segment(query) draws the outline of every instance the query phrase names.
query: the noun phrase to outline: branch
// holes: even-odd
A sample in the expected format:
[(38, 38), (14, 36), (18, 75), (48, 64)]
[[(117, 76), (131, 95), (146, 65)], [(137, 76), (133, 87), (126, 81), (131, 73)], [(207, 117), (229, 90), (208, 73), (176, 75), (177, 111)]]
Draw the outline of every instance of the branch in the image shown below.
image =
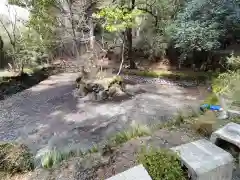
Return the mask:
[(158, 18), (157, 15), (156, 15), (151, 11), (146, 8), (138, 8), (138, 9), (147, 13), (153, 16), (155, 20), (155, 27), (156, 27), (158, 22)]
[(7, 28), (4, 24), (1, 18), (0, 17), (0, 22), (1, 24), (8, 36), (11, 44), (13, 44), (13, 41), (10, 33)]

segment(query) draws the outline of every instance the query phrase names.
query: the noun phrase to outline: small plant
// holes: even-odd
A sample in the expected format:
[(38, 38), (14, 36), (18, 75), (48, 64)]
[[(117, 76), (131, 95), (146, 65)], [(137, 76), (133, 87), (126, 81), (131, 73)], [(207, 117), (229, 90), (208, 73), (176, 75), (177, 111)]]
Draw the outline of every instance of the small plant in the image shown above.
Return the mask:
[(184, 171), (181, 166), (180, 160), (177, 154), (171, 151), (163, 149), (156, 149), (150, 148), (147, 151), (145, 147), (140, 153), (138, 157), (138, 161), (143, 164), (143, 165), (146, 169), (153, 180), (185, 180), (187, 179)]
[(115, 145), (119, 145), (124, 143), (134, 138), (138, 137), (145, 136), (149, 135), (151, 131), (150, 130), (147, 126), (139, 125), (137, 126), (131, 127), (129, 130), (117, 133), (111, 140)]
[(73, 152), (73, 150), (66, 152), (62, 152), (55, 149), (50, 151), (49, 151), (46, 153), (44, 155), (41, 160), (42, 167), (49, 169), (59, 164), (63, 161), (68, 159), (72, 157), (78, 156), (82, 156), (83, 155), (82, 151), (78, 150), (80, 151), (74, 150)]
[(90, 153), (95, 153), (99, 152), (99, 147), (97, 145), (93, 145), (93, 147), (92, 148), (88, 150), (88, 153), (92, 154)]

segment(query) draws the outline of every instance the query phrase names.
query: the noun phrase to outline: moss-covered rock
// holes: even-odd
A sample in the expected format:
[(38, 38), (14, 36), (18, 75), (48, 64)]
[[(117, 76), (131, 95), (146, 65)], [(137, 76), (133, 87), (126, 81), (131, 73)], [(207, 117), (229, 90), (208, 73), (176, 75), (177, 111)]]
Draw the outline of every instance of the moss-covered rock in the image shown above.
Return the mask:
[(34, 167), (33, 161), (33, 157), (28, 148), (28, 147), (22, 144), (3, 142), (1, 143), (0, 144), (0, 171), (4, 171), (10, 173), (24, 172), (32, 170)]
[(107, 78), (92, 80), (86, 80), (80, 77), (79, 76), (76, 80), (76, 86), (78, 89), (78, 95), (83, 96), (90, 94), (92, 100), (105, 100), (118, 94), (118, 95), (122, 95), (124, 91), (125, 87), (123, 81), (123, 80), (120, 76), (117, 76), (113, 77)]

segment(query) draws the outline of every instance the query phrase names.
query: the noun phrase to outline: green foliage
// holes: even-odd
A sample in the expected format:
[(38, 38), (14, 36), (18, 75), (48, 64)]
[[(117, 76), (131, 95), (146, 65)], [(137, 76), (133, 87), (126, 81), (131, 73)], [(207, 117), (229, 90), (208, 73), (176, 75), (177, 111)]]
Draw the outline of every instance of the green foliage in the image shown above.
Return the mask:
[[(167, 27), (173, 23), (175, 15), (179, 10), (183, 3), (183, 0), (157, 0), (154, 2), (152, 2), (151, 7), (147, 2), (146, 4), (142, 2), (141, 1), (137, 3), (137, 7), (141, 8), (142, 9), (146, 9), (146, 10), (151, 13), (146, 13), (144, 14), (144, 18), (141, 19), (140, 31), (140, 35), (141, 39), (139, 41), (137, 45), (137, 48), (139, 48), (143, 50), (145, 54), (150, 54), (151, 56), (155, 56), (160, 57), (166, 54), (166, 49), (168, 48), (170, 41), (170, 39)], [(155, 11), (152, 10), (154, 9)]]
[(14, 173), (31, 171), (34, 167), (33, 162), (33, 157), (29, 150), (26, 146), (22, 144), (12, 143), (0, 143), (0, 170), (3, 171), (7, 172), (11, 174)]
[(111, 32), (115, 32), (115, 31), (119, 32), (123, 31), (127, 28), (130, 28), (136, 25), (135, 18), (142, 14), (142, 11), (137, 9), (136, 9), (129, 11), (128, 8), (114, 6), (112, 7), (106, 7), (100, 10), (100, 12), (96, 14), (94, 14), (94, 17), (99, 19), (103, 18), (104, 20), (104, 27), (107, 31)]
[(214, 1), (206, 0), (200, 1), (196, 0), (186, 1), (185, 7), (179, 12), (175, 21), (175, 22), (168, 27), (168, 31), (172, 39), (175, 43), (175, 47), (180, 49), (184, 54), (190, 53), (194, 51), (209, 51), (218, 48), (220, 44), (219, 40), (229, 28), (229, 24), (237, 24), (238, 19), (239, 20), (237, 12), (234, 5), (234, 1)]
[(172, 80), (183, 80), (196, 81), (203, 82), (207, 80), (214, 75), (213, 73), (203, 72), (195, 72), (189, 71), (189, 72), (171, 71), (161, 70), (157, 71), (143, 70), (145, 71), (137, 70), (130, 70), (128, 71), (123, 71), (124, 74), (135, 75), (148, 77), (161, 78), (159, 77), (164, 78)]
[(236, 57), (232, 55), (231, 57), (227, 58), (227, 61), (231, 67), (227, 72), (221, 74), (216, 78), (213, 81), (213, 86), (212, 84), (213, 90), (216, 94), (224, 95), (231, 99), (232, 103), (238, 105), (239, 107), (240, 101), (240, 68), (239, 70), (240, 64), (240, 57)]
[(217, 95), (214, 93), (210, 94), (205, 100), (204, 103), (213, 105), (217, 105), (219, 102)]
[(138, 137), (145, 136), (149, 135), (151, 131), (150, 130), (147, 126), (139, 125), (138, 126), (134, 126), (129, 129), (126, 131), (120, 132), (115, 135), (111, 140), (115, 145), (119, 145), (124, 143), (134, 138)]
[(181, 166), (180, 160), (177, 154), (171, 151), (163, 149), (156, 149), (150, 148), (149, 150), (143, 149), (139, 156), (138, 161), (143, 164), (143, 165), (146, 169), (153, 180), (187, 180), (186, 175), (183, 170)]

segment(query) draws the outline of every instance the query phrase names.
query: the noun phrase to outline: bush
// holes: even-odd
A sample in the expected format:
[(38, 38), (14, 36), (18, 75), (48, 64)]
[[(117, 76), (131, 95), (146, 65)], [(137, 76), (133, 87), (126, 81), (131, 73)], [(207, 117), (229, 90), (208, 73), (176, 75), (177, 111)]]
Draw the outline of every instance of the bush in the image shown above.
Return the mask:
[(34, 167), (33, 161), (33, 157), (31, 153), (29, 151), (28, 147), (22, 144), (12, 143), (0, 143), (0, 170), (3, 171), (10, 173), (24, 172), (32, 170)]
[(141, 152), (138, 158), (138, 161), (143, 164), (146, 169), (153, 180), (185, 180), (187, 179), (183, 169), (182, 169), (181, 165), (180, 160), (177, 154), (171, 151), (163, 149), (156, 150), (151, 148), (151, 149), (147, 151), (145, 150)]

